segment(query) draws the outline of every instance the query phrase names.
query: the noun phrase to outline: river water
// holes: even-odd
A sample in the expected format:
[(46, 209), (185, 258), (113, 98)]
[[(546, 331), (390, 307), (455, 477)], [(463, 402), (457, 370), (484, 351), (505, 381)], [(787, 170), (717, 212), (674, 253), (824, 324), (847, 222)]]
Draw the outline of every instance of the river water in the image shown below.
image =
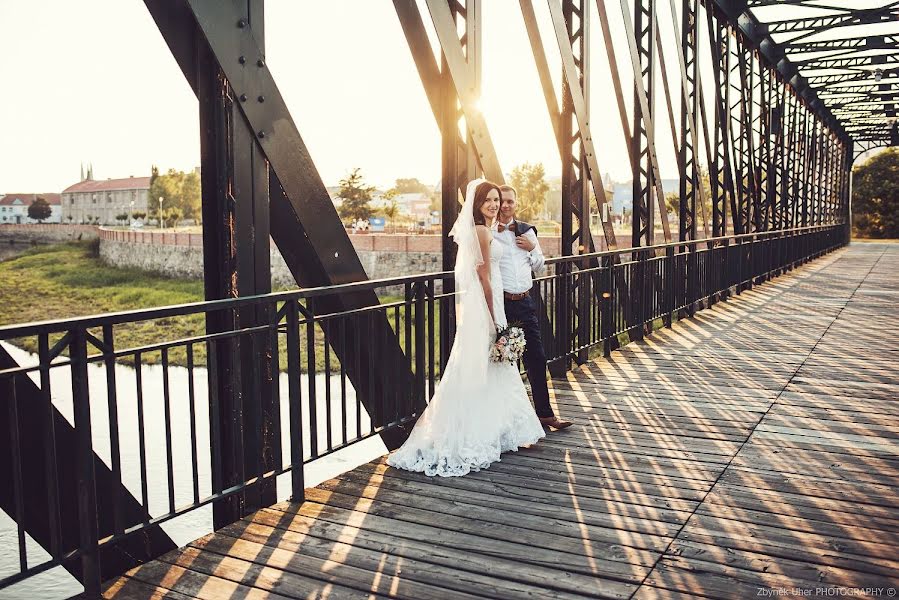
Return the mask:
[[(147, 455), (148, 498), (151, 515), (156, 516), (168, 511), (167, 466), (163, 401), (163, 372), (161, 366), (144, 365), (141, 370)], [(175, 499), (176, 506), (188, 505), (193, 499), (187, 368), (169, 367)], [(117, 365), (115, 371), (123, 482), (136, 499), (141, 497), (136, 379), (136, 371), (132, 367)], [(386, 453), (384, 444), (375, 436), (305, 466), (305, 484), (310, 487)], [(56, 568), (0, 591), (0, 599), (63, 599), (82, 592), (80, 584), (62, 568)], [(350, 381), (346, 382), (346, 401), (341, 408), (339, 377), (326, 378), (320, 374), (314, 378), (319, 419), (319, 448), (325, 448), (325, 389), (331, 385), (332, 405), (332, 434), (335, 445), (342, 439), (340, 412), (346, 409), (348, 437), (356, 433), (355, 398)], [(89, 368), (92, 434), (95, 452), (110, 465), (109, 422), (106, 403), (106, 371), (102, 365), (92, 364)], [(209, 429), (207, 395), (207, 374), (204, 368), (194, 368), (199, 485), (201, 498), (210, 493)], [(179, 547), (212, 531), (212, 509), (208, 505), (161, 525)], [(17, 532), (14, 521), (0, 511), (0, 578), (16, 574), (19, 567)], [(52, 400), (55, 407), (72, 423), (71, 377), (68, 368), (51, 369)], [(287, 375), (282, 372), (280, 381), (281, 405), (282, 452), (285, 465), (289, 462), (290, 423), (286, 398), (288, 383)], [(36, 542), (27, 538), (28, 565), (38, 565), (49, 557)], [(22, 365), (36, 364), (37, 356), (3, 343), (3, 347)], [(278, 500), (288, 499), (290, 493), (290, 474), (278, 478)], [(308, 400), (311, 381), (302, 375), (303, 398)], [(369, 431), (370, 423), (363, 408), (359, 425), (363, 431)], [(305, 431), (309, 431), (307, 404), (303, 409)], [(309, 441), (307, 434), (304, 440), (304, 456), (310, 456)], [(21, 436), (36, 435), (40, 432), (20, 432)]]

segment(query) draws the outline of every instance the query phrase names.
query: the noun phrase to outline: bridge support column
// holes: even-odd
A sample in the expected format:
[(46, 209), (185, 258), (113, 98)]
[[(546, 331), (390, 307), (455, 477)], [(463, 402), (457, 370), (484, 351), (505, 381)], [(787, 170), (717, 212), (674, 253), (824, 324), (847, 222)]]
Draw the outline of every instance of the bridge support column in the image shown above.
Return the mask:
[[(257, 133), (250, 130), (240, 113), (238, 102), (261, 102), (258, 98), (239, 96), (231, 86), (205, 42), (197, 43), (197, 78), (199, 91), (205, 296), (207, 300), (263, 294), (271, 291), (269, 216), (269, 166), (256, 141)], [(280, 450), (278, 435), (279, 423), (276, 366), (271, 366), (272, 342), (267, 334), (223, 340), (210, 350), (209, 388), (213, 489), (222, 490), (273, 469)], [(213, 504), (214, 526), (220, 528), (252, 512), (276, 502), (275, 481), (270, 480)], [(251, 307), (212, 314), (207, 317), (207, 333), (215, 333), (268, 324), (270, 316), (264, 307)], [(248, 0), (241, 4), (246, 27), (250, 27), (260, 47), (264, 50), (264, 0)]]

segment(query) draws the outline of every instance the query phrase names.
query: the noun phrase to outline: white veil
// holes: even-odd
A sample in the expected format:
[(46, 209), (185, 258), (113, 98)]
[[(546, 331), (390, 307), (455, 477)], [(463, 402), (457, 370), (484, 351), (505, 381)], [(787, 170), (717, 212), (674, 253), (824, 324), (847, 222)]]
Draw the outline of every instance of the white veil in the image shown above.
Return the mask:
[(484, 263), (476, 230), (473, 213), (474, 196), (478, 186), (487, 180), (475, 179), (468, 184), (464, 202), (450, 235), (458, 246), (454, 272), (455, 282), (456, 332), (448, 363), (443, 373), (444, 377), (457, 368), (461, 371), (460, 375), (474, 385), (483, 384), (487, 377), (488, 350), (495, 334), (477, 268)]

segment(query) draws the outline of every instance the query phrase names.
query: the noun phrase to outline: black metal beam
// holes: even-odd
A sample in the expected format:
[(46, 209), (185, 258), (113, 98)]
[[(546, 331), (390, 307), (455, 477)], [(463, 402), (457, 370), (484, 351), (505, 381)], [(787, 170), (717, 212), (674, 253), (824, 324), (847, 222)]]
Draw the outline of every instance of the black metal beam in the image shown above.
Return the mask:
[(833, 7), (837, 14), (808, 18), (796, 18), (769, 22), (765, 24), (769, 34), (780, 33), (803, 32), (803, 38), (819, 32), (847, 26), (889, 22), (899, 20), (899, 2), (890, 2), (887, 6), (864, 9), (848, 7), (839, 8)]
[[(671, 236), (656, 150), (653, 109), (655, 61), (654, 57), (655, 31), (657, 24), (655, 13), (655, 0), (636, 0), (632, 17), (628, 0), (620, 0), (622, 14), (634, 78), (633, 124), (630, 153), (633, 183), (633, 216), (632, 247), (653, 245), (656, 210), (662, 224), (665, 241), (670, 242)], [(653, 198), (657, 201), (654, 207)]]
[[(783, 47), (772, 39), (768, 27), (759, 21), (748, 7), (746, 0), (702, 0), (708, 9), (714, 8), (719, 18), (726, 20), (742, 33), (752, 47), (758, 48), (766, 63), (777, 70), (781, 75), (801, 97), (805, 97), (810, 104), (817, 100), (816, 92), (798, 72), (797, 68), (786, 55)], [(841, 123), (822, 104), (815, 108), (825, 123), (842, 137), (846, 135)]]
[[(255, 140), (256, 135), (244, 125), (237, 95), (207, 44), (200, 43), (195, 32), (194, 39), (201, 136), (201, 161), (205, 296), (207, 300), (264, 294), (271, 291), (269, 239), (269, 182), (268, 163)], [(258, 336), (253, 339), (230, 340), (221, 344), (211, 355), (217, 364), (209, 371), (210, 403), (215, 407), (210, 413), (210, 430), (219, 432), (213, 438), (220, 447), (213, 449), (213, 488), (226, 489), (256, 475), (273, 470), (281, 456), (278, 436), (280, 416), (276, 372), (265, 358), (272, 356), (270, 336)], [(216, 528), (231, 523), (245, 514), (277, 502), (274, 480), (228, 498), (212, 505)], [(211, 314), (206, 324), (208, 334), (267, 324), (270, 317), (266, 311), (254, 309)], [(264, 61), (264, 6), (262, 0), (248, 0), (234, 4), (246, 28), (250, 29), (260, 48), (260, 58)]]
[[(199, 44), (201, 39), (216, 61), (239, 102), (240, 125), (252, 133), (261, 154), (269, 163), (270, 232), (296, 281), (302, 286), (331, 285), (368, 279), (269, 69), (251, 28), (242, 20), (237, 5), (209, 0), (170, 1), (144, 0), (193, 89), (197, 92), (195, 54), (181, 36), (193, 34), (184, 23), (185, 16), (193, 21)], [(362, 353), (378, 357), (370, 374), (366, 361), (346, 361), (347, 373), (377, 427), (386, 424), (385, 416), (393, 413), (388, 408), (382, 415), (373, 399), (396, 396), (387, 390), (411, 390), (412, 372), (376, 368), (380, 361), (387, 365), (407, 364), (389, 323), (385, 318), (377, 320), (375, 335), (368, 331), (347, 331), (346, 341), (357, 338)], [(374, 292), (356, 292), (320, 300), (316, 307), (321, 311), (331, 312), (376, 305), (380, 302)], [(380, 435), (388, 447), (397, 447), (406, 436), (394, 427)], [(331, 336), (336, 356), (343, 358), (351, 349), (343, 347), (344, 336)]]
[[(49, 370), (41, 375), (41, 388), (26, 375), (16, 376), (10, 384), (15, 386), (15, 393), (4, 397), (5, 403), (15, 402), (15, 421), (6, 405), (0, 412), (0, 479), (0, 508), (10, 516), (16, 515), (14, 459), (18, 456), (24, 521), (18, 525), (52, 557), (59, 558), (81, 547), (80, 535), (82, 522), (77, 499), (87, 483), (80, 478), (83, 454), (78, 451), (79, 432), (51, 403), (50, 379)], [(174, 549), (176, 545), (160, 526), (152, 526), (141, 533), (102, 546), (97, 557), (86, 557), (92, 564), (86, 571), (80, 558), (62, 562), (62, 566), (88, 589), (107, 579)], [(150, 515), (99, 455), (91, 452), (94, 494), (97, 504), (96, 529), (100, 539), (147, 521)], [(0, 370), (15, 369), (20, 367), (6, 350), (0, 346)], [(14, 452), (10, 431), (14, 423), (18, 433), (18, 453)], [(47, 344), (41, 343), (40, 355), (46, 355)], [(0, 384), (9, 380), (0, 377)]]

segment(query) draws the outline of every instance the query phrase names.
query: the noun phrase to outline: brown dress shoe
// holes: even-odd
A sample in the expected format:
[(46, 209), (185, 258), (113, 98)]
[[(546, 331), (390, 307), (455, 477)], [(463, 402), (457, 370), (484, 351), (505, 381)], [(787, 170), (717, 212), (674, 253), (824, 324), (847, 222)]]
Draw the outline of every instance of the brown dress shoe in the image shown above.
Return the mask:
[(551, 417), (545, 417), (539, 419), (541, 423), (545, 426), (551, 427), (556, 430), (561, 430), (569, 427), (573, 425), (571, 421), (562, 420), (555, 416)]

